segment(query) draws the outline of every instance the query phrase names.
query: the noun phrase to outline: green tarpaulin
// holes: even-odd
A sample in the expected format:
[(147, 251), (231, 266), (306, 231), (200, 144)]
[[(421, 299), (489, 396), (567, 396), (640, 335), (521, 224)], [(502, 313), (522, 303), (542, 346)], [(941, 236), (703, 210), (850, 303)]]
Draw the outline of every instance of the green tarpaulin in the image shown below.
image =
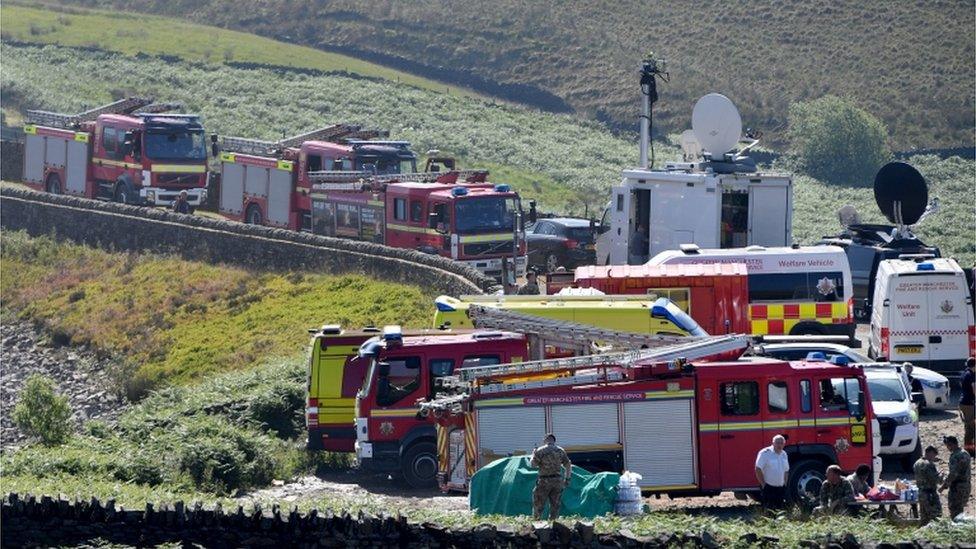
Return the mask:
[[(532, 492), (539, 472), (530, 466), (530, 456), (517, 456), (497, 460), (477, 471), (470, 481), (469, 506), (479, 515), (496, 514), (512, 516), (532, 514)], [(613, 512), (620, 474), (607, 472), (594, 474), (574, 465), (570, 485), (563, 490), (561, 516), (575, 515), (590, 518)], [(543, 516), (548, 516), (547, 510)]]

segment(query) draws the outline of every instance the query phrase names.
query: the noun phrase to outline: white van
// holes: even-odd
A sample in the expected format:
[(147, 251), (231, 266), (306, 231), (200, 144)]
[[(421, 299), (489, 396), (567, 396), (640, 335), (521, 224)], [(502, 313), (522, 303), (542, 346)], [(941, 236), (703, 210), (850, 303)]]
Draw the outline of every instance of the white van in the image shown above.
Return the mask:
[(870, 347), (869, 352), (873, 358), (901, 362), (907, 361), (941, 372), (954, 374), (960, 370), (967, 357), (972, 355), (976, 346), (972, 300), (964, 273), (955, 260), (947, 258), (916, 257), (881, 261), (878, 269), (872, 302)]
[(752, 335), (843, 335), (854, 341), (855, 323), (853, 316), (853, 286), (848, 259), (843, 249), (835, 246), (779, 247), (750, 246), (743, 248), (715, 249), (701, 249), (695, 245), (683, 245), (680, 250), (663, 251), (649, 260), (648, 265), (734, 263), (745, 264), (748, 276), (749, 316)]

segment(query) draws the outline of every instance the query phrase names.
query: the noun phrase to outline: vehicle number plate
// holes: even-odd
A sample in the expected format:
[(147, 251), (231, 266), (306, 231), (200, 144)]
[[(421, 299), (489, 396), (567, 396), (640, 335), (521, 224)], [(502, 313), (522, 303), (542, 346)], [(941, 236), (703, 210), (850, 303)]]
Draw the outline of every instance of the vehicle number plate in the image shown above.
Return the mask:
[(905, 354), (919, 354), (922, 352), (923, 346), (919, 345), (896, 345), (895, 348), (897, 352)]

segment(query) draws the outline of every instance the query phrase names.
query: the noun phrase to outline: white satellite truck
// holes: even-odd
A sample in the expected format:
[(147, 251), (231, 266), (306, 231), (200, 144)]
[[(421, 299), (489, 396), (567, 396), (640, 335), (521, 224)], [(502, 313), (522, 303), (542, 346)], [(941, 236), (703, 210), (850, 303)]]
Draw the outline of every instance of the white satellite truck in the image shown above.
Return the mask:
[[(756, 245), (771, 247), (792, 245), (792, 176), (788, 174), (758, 172), (754, 160), (742, 154), (759, 141), (734, 151), (741, 138), (742, 122), (738, 111), (729, 99), (720, 94), (713, 93), (700, 98), (693, 110), (692, 129), (681, 135), (685, 161), (667, 163), (664, 168), (655, 170), (649, 162), (651, 105), (657, 98), (655, 77), (664, 74), (653, 60), (645, 60), (642, 72), (642, 108), (639, 167), (624, 170), (622, 182), (612, 188), (611, 198), (601, 220), (596, 246), (597, 263), (613, 265), (644, 262), (660, 252), (678, 248), (683, 244), (696, 244), (701, 248), (732, 248)], [(639, 226), (647, 243), (638, 254), (631, 254), (631, 239)]]

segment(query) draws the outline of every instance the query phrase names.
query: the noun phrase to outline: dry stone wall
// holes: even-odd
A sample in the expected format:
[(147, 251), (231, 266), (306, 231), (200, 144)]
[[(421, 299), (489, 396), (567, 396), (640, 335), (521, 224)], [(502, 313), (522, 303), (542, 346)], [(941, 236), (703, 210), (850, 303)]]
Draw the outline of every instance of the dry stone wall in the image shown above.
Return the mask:
[[(717, 538), (708, 532), (662, 533), (640, 537), (625, 529), (611, 534), (595, 532), (592, 523), (535, 523), (515, 530), (484, 524), (468, 528), (451, 529), (428, 523), (409, 522), (403, 516), (355, 514), (314, 510), (304, 513), (273, 506), (267, 510), (257, 507), (247, 512), (242, 506), (225, 510), (218, 505), (208, 509), (198, 502), (189, 507), (181, 501), (159, 506), (147, 503), (144, 509), (125, 509), (112, 500), (101, 502), (93, 497), (90, 501), (12, 494), (4, 496), (0, 510), (0, 543), (3, 547), (72, 546), (95, 540), (105, 543), (140, 547), (179, 542), (185, 546), (222, 547), (320, 547), (495, 548), (559, 547), (588, 548), (687, 547), (716, 548), (729, 544), (730, 540)], [(917, 540), (890, 543), (860, 542), (854, 534), (849, 533), (816, 540), (802, 540), (798, 546), (807, 548), (850, 549), (865, 547), (909, 549), (933, 547), (937, 545)], [(781, 547), (779, 538), (748, 533), (735, 541), (737, 546)], [(953, 547), (972, 547), (972, 544), (958, 544)]]
[(442, 257), (405, 249), (393, 248), (373, 243), (353, 241), (197, 216), (177, 214), (167, 211), (4, 187), (0, 191), (0, 227), (7, 230), (23, 230), (34, 236), (50, 234), (79, 243), (115, 250), (179, 254), (186, 259), (236, 265), (264, 270), (362, 274), (383, 280), (413, 284), (434, 291), (453, 295), (479, 293), (494, 288), (494, 280), (469, 267)]

